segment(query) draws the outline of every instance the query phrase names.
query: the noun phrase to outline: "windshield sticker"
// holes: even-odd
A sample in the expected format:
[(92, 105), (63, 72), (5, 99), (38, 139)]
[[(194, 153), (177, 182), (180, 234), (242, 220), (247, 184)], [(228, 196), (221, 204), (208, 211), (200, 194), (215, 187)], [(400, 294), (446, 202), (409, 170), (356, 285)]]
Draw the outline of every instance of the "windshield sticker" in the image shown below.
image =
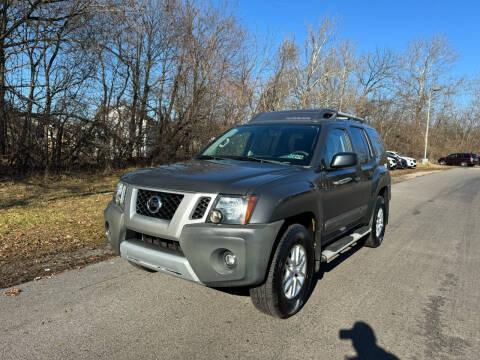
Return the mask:
[(304, 159), (304, 155), (298, 154), (290, 154), (286, 157), (290, 159), (302, 160)]

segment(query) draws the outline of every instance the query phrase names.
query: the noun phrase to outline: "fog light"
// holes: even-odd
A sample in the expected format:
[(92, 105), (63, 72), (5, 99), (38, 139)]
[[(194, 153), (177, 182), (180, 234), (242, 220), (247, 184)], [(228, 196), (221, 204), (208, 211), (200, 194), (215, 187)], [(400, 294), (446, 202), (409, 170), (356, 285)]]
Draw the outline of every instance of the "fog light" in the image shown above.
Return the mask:
[(110, 235), (109, 224), (109, 222), (105, 222), (105, 233), (108, 237)]
[(225, 264), (229, 267), (231, 267), (235, 266), (237, 261), (236, 259), (236, 255), (235, 255), (229, 251), (226, 251), (224, 254), (224, 260)]
[(213, 223), (220, 223), (223, 217), (221, 212), (217, 210), (213, 210), (210, 214), (210, 221)]

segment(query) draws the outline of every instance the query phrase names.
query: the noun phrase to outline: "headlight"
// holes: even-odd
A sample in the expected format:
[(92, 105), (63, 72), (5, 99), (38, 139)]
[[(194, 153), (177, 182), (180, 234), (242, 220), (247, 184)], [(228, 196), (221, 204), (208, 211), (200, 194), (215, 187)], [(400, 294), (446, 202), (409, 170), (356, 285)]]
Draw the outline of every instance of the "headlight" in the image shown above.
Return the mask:
[(124, 209), (125, 199), (126, 195), (127, 185), (120, 181), (117, 185), (113, 195), (113, 201), (123, 209)]
[(216, 223), (237, 224), (247, 224), (248, 222), (257, 199), (255, 196), (244, 197), (236, 196), (220, 196), (215, 205), (211, 210), (208, 218), (210, 222)]

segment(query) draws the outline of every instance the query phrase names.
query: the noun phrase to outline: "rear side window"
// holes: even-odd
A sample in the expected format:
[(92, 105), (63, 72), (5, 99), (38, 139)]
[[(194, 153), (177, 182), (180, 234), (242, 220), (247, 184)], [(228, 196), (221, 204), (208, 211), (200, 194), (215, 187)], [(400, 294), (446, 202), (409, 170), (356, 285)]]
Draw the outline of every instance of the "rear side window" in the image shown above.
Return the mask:
[(332, 129), (329, 134), (327, 140), (325, 148), (325, 160), (327, 165), (330, 165), (334, 155), (341, 152), (352, 152), (352, 147), (348, 135), (344, 129)]
[(377, 160), (380, 160), (383, 153), (385, 153), (385, 147), (383, 141), (381, 137), (376, 130), (367, 127), (366, 131), (370, 139), (370, 141), (373, 147), (375, 152), (375, 156)]
[(358, 156), (360, 164), (364, 164), (368, 162), (369, 158), (369, 152), (370, 152), (368, 143), (363, 129), (356, 127), (351, 126), (351, 132), (353, 145)]

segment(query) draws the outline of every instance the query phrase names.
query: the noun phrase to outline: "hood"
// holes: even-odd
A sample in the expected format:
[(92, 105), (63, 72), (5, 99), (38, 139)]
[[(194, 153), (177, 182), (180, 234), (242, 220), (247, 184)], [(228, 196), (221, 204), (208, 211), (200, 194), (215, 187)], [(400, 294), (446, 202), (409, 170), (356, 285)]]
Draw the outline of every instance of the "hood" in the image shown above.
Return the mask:
[(193, 160), (127, 173), (120, 180), (133, 185), (169, 190), (187, 192), (246, 194), (257, 186), (270, 182), (300, 171), (299, 167), (287, 165), (253, 162), (230, 160)]

